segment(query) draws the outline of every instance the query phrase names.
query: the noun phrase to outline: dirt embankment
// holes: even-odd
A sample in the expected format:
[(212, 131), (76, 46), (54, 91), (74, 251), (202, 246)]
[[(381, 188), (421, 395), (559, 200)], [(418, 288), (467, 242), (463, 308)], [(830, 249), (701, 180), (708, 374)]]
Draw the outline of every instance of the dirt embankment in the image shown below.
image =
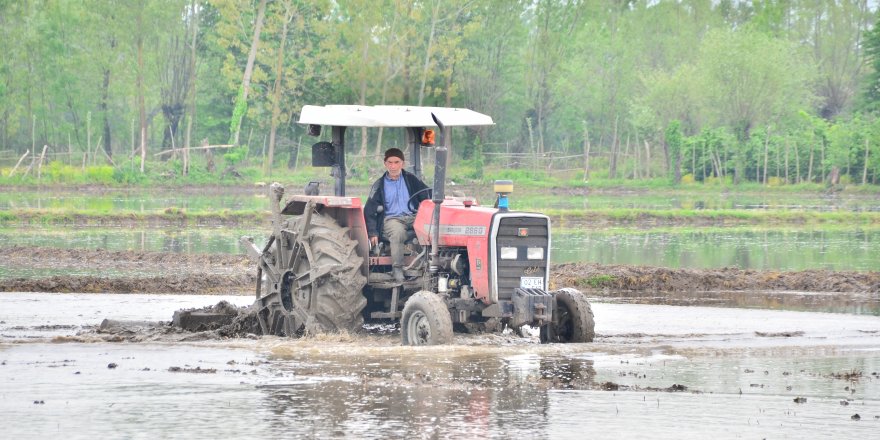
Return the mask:
[(880, 272), (829, 271), (824, 270), (784, 271), (746, 270), (733, 268), (711, 269), (672, 269), (659, 267), (637, 266), (605, 265), (589, 263), (571, 263), (553, 266), (552, 280), (556, 286), (572, 286), (584, 289), (601, 289), (631, 291), (648, 291), (669, 292), (692, 291), (768, 291), (777, 290), (815, 292), (856, 292), (861, 293), (880, 292)]
[[(96, 293), (157, 293), (252, 294), (257, 280), (255, 266), (245, 256), (229, 255), (186, 254), (133, 251), (110, 251), (98, 249), (62, 249), (14, 246), (0, 249), (1, 266), (13, 273), (26, 270), (37, 275), (26, 277), (8, 277), (0, 282), (0, 291), (69, 292)], [(873, 293), (880, 293), (880, 272), (865, 272), (813, 270), (785, 272), (731, 269), (675, 269), (641, 266), (604, 265), (588, 263), (571, 263), (554, 266), (551, 276), (551, 288), (573, 287), (592, 292), (615, 291), (682, 292), (695, 291), (734, 291), (738, 290)], [(76, 274), (88, 268), (88, 275)], [(60, 272), (70, 274), (40, 276)]]
[[(7, 270), (24, 270), (38, 275), (27, 277), (6, 278), (0, 284), (0, 291), (67, 292), (98, 293), (152, 293), (221, 294), (252, 293), (256, 280), (255, 267), (245, 256), (214, 254), (188, 254), (130, 251), (111, 251), (99, 249), (63, 249), (15, 246), (7, 248), (0, 248), (0, 259)], [(38, 276), (40, 272), (48, 273), (69, 272), (69, 275), (58, 275)], [(86, 269), (91, 275), (76, 274)]]

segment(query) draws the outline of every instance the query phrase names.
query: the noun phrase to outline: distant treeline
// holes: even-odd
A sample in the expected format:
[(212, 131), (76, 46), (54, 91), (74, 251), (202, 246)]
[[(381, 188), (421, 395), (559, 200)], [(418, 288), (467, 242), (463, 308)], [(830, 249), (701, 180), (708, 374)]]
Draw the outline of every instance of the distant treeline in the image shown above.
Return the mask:
[[(159, 161), (188, 161), (185, 155), (157, 154), (172, 149), (219, 146), (229, 165), (239, 160), (262, 161), (265, 173), (296, 156), (296, 148), (314, 142), (295, 121), (305, 104), (412, 105), (466, 107), (491, 115), (497, 125), (456, 132), (454, 160), (480, 166), (542, 167), (548, 163), (589, 176), (614, 179), (644, 179), (666, 176), (675, 181), (752, 181), (770, 185), (805, 182), (876, 184), (880, 173), (880, 32), (876, 25), (876, 2), (795, 0), (195, 0), (22, 0), (0, 2), (0, 163), (9, 170), (27, 152), (40, 156), (46, 144), (49, 158), (64, 157), (67, 164), (102, 162), (141, 171)], [(350, 152), (370, 160), (384, 148), (404, 142), (400, 133), (356, 129), (346, 134)]]

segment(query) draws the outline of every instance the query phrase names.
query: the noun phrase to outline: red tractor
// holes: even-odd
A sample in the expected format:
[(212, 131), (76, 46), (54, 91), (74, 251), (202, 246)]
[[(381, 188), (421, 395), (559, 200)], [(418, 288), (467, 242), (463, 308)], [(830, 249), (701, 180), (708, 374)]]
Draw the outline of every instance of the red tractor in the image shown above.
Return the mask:
[[(566, 288), (550, 292), (548, 287), (551, 240), (549, 218), (544, 214), (509, 211), (506, 200), (514, 185), (508, 181), (495, 182), (497, 199), (494, 207), (479, 206), (473, 198), (445, 196), (445, 179), (451, 127), (493, 125), (491, 117), (466, 109), (426, 107), (329, 105), (303, 107), (299, 123), (306, 124), (310, 135), (320, 136), (322, 126), (330, 127), (332, 142), (318, 142), (312, 147), (313, 166), (331, 167), (335, 183), (334, 195), (318, 195), (317, 184), (308, 185), (304, 195), (291, 195), (282, 206), (284, 188), (277, 183), (270, 186), (273, 230), (262, 250), (248, 237), (241, 239), (251, 257), (259, 263), (255, 305), (262, 333), (287, 336), (339, 330), (356, 331), (367, 323), (399, 323), (403, 345), (445, 344), (452, 342), (454, 331), (502, 331), (505, 326), (520, 334), (523, 326), (539, 327), (541, 342), (592, 342), (595, 333), (591, 305), (580, 291)], [(415, 239), (408, 244), (404, 270), (410, 277), (401, 283), (391, 276), (391, 257), (382, 245), (370, 247), (361, 198), (346, 196), (345, 132), (348, 127), (400, 127), (406, 129), (413, 173), (422, 178), (421, 160), (422, 148), (435, 151), (435, 170), (431, 197), (419, 204), (414, 224)], [(433, 144), (433, 127), (438, 127), (441, 143)]]

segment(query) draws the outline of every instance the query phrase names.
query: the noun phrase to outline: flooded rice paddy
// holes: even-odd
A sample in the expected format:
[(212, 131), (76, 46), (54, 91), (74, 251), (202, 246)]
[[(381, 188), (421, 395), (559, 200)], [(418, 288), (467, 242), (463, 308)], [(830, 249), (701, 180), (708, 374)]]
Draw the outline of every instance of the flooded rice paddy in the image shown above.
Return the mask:
[[(551, 256), (553, 262), (599, 262), (605, 264), (649, 265), (676, 268), (722, 268), (793, 270), (817, 269), (880, 270), (880, 230), (875, 226), (856, 225), (814, 229), (787, 227), (664, 228), (612, 230), (590, 227), (589, 214), (581, 220), (567, 216), (565, 224), (556, 225)], [(575, 188), (576, 194), (556, 193), (550, 198), (537, 189), (516, 192), (512, 202), (517, 209), (601, 209), (605, 208), (684, 209), (735, 209), (821, 211), (880, 211), (880, 198), (869, 194), (833, 194), (739, 193), (705, 194), (662, 192), (606, 193)], [(254, 236), (258, 245), (266, 240), (266, 225), (257, 224), (234, 227), (145, 228), (113, 227), (20, 227), (13, 225), (0, 228), (0, 242), (8, 245), (155, 251), (160, 252), (240, 254), (244, 252), (237, 241), (242, 235)], [(0, 193), (0, 210), (14, 209), (29, 210), (66, 209), (96, 212), (126, 212), (155, 213), (171, 208), (191, 212), (260, 212), (269, 210), (264, 188), (221, 188), (211, 193), (190, 189), (155, 191), (121, 190), (71, 192), (57, 191), (12, 191)], [(489, 194), (477, 194), (484, 200), (492, 199)]]
[[(4, 293), (0, 319), (0, 410), (4, 415), (4, 435), (13, 438), (44, 438), (51, 435), (102, 436), (129, 438), (183, 437), (246, 438), (282, 435), (296, 437), (410, 438), (513, 437), (542, 438), (699, 438), (873, 438), (880, 426), (880, 317), (820, 313), (594, 302), (597, 338), (593, 344), (541, 345), (534, 334), (522, 339), (511, 335), (457, 335), (455, 345), (439, 347), (402, 347), (397, 334), (336, 335), (294, 340), (273, 337), (141, 343), (116, 342), (96, 330), (104, 317), (140, 321), (167, 321), (174, 309), (217, 302), (218, 296)], [(222, 297), (240, 305), (251, 303), (251, 297)]]
[[(511, 208), (527, 210), (558, 209), (602, 209), (629, 208), (633, 209), (790, 210), (811, 211), (880, 212), (880, 199), (871, 194), (844, 194), (838, 193), (792, 194), (788, 192), (698, 192), (663, 190), (592, 190), (588, 188), (554, 189), (553, 197), (547, 197), (547, 189), (516, 189), (511, 198)], [(28, 190), (0, 193), (0, 210), (21, 209), (65, 209), (95, 211), (123, 211), (146, 212), (174, 208), (190, 211), (212, 211), (269, 210), (265, 187), (216, 188), (208, 192), (200, 188), (129, 190), (102, 189), (85, 191), (47, 190)], [(449, 189), (476, 198), (483, 204), (491, 204), (494, 199), (490, 184), (480, 186), (460, 185)], [(350, 195), (366, 195), (368, 188), (352, 186), (347, 190)], [(288, 194), (301, 193), (301, 185), (288, 185)], [(322, 182), (323, 191), (333, 187), (332, 181)]]
[[(880, 270), (880, 229), (806, 230), (735, 228), (720, 228), (691, 230), (603, 231), (572, 228), (558, 228), (553, 235), (551, 258), (554, 263), (579, 262), (600, 262), (604, 264), (644, 265), (677, 268), (713, 268), (732, 267), (744, 269), (790, 270), (820, 269), (839, 270)], [(266, 241), (266, 231), (259, 225), (252, 228), (230, 228), (146, 229), (73, 227), (57, 228), (0, 228), (0, 241), (6, 245), (117, 250), (131, 250), (196, 254), (245, 254), (238, 241), (241, 236), (252, 236), (259, 246)], [(19, 272), (13, 276), (29, 276)], [(5, 276), (0, 265), (0, 277)]]
[[(875, 291), (848, 295), (818, 292), (744, 292), (696, 293), (608, 292), (593, 301), (597, 338), (592, 344), (540, 345), (535, 331), (522, 338), (511, 334), (456, 335), (455, 345), (439, 347), (402, 347), (395, 328), (374, 328), (362, 334), (327, 335), (306, 339), (267, 337), (225, 339), (209, 334), (151, 333), (139, 338), (136, 331), (109, 333), (98, 328), (105, 318), (164, 325), (176, 309), (209, 306), (223, 299), (242, 306), (252, 303), (252, 296), (0, 293), (0, 438), (46, 438), (50, 436), (128, 438), (246, 438), (284, 436), (296, 438), (619, 438), (875, 438), (880, 429), (880, 299)], [(829, 230), (721, 228), (610, 231), (573, 227), (554, 231), (553, 262), (591, 262), (685, 268), (880, 270), (880, 230), (855, 226)], [(151, 251), (193, 254), (241, 254), (238, 237), (251, 234), (262, 244), (266, 227), (168, 229), (7, 227), (0, 229), (0, 245)], [(872, 196), (808, 195), (760, 195), (594, 194), (551, 197), (519, 191), (512, 200), (517, 208), (599, 209), (604, 208), (805, 210), (812, 211), (880, 211), (880, 200)], [(172, 208), (203, 212), (266, 210), (267, 201), (261, 190), (241, 189), (214, 195), (128, 191), (101, 193), (7, 192), (0, 194), (0, 210), (33, 209), (152, 212)], [(58, 275), (122, 276), (97, 267), (10, 268), (0, 263), (0, 278)]]

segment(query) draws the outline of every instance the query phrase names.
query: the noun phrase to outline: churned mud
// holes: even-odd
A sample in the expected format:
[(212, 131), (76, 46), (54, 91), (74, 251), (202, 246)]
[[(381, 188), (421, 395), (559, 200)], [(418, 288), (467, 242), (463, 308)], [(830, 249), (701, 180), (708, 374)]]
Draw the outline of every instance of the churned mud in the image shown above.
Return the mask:
[[(0, 249), (0, 260), (5, 268), (44, 269), (55, 273), (87, 267), (104, 271), (106, 276), (61, 275), (33, 278), (9, 278), (0, 283), (0, 291), (39, 292), (248, 294), (253, 292), (256, 281), (256, 267), (245, 256), (125, 251), (110, 251), (98, 249), (63, 249), (15, 246)], [(605, 265), (590, 263), (568, 263), (554, 266), (551, 275), (551, 288), (573, 287), (599, 295), (619, 296), (629, 292), (795, 291), (800, 292), (832, 292), (877, 295), (880, 290), (880, 272), (812, 270), (784, 272), (778, 271), (744, 270), (732, 268), (712, 269), (676, 269), (642, 266)]]

